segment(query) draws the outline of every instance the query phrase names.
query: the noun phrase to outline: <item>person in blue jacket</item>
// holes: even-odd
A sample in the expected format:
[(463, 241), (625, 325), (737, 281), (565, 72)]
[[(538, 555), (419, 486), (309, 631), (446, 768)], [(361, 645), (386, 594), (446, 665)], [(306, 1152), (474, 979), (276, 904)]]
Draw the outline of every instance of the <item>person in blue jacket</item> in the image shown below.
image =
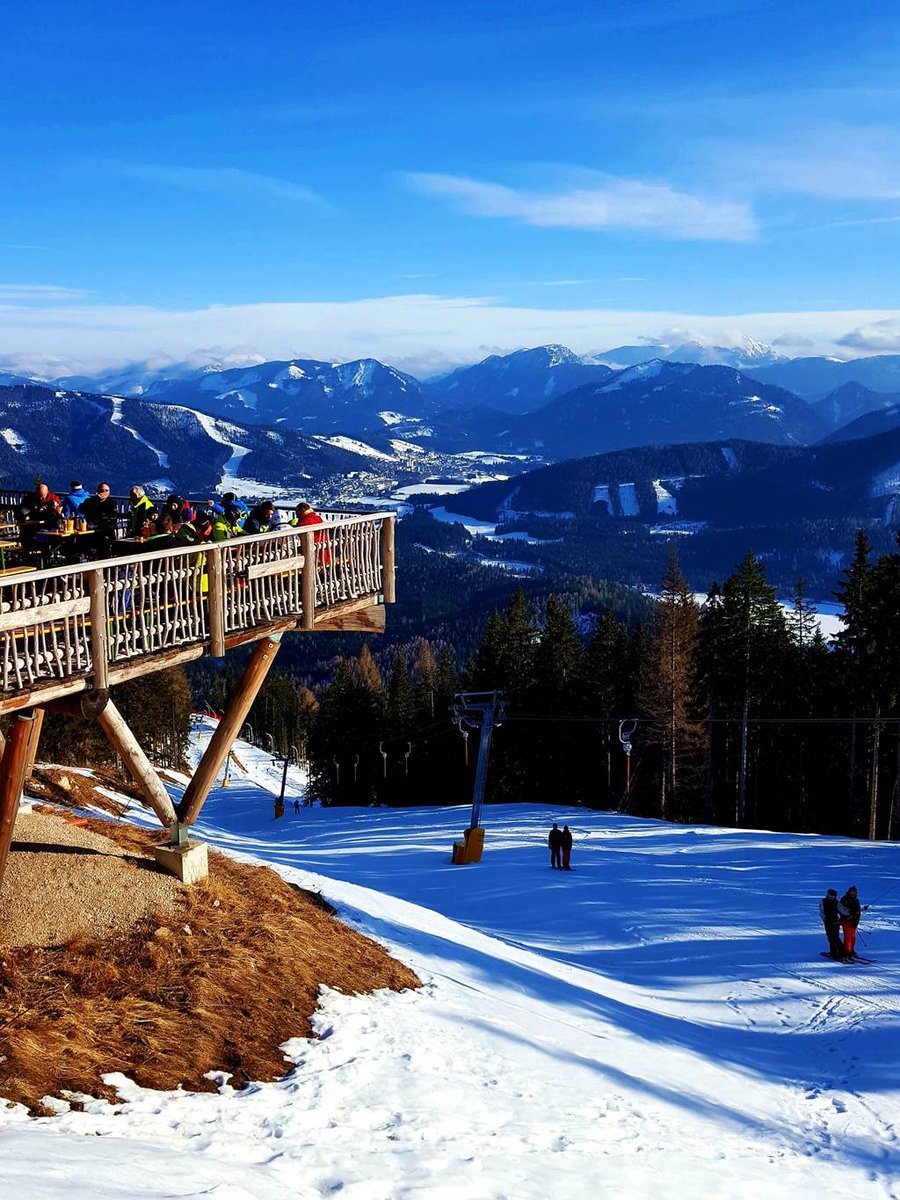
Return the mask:
[(76, 514), (81, 504), (92, 495), (85, 489), (80, 481), (74, 480), (70, 484), (70, 492), (64, 498), (62, 503), (63, 515), (67, 518), (73, 518)]

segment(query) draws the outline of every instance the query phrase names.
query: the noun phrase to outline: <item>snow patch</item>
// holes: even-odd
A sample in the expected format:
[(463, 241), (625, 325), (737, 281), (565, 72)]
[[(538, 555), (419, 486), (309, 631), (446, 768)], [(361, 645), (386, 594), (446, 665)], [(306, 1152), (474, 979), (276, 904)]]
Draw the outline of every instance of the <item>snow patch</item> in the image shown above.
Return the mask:
[(19, 453), (26, 453), (29, 448), (29, 443), (19, 434), (12, 428), (0, 429), (0, 436), (14, 450)]
[(884, 470), (873, 477), (871, 488), (871, 496), (876, 497), (888, 495), (900, 491), (900, 462)]
[(366, 457), (388, 462), (396, 462), (396, 456), (390, 455), (382, 451), (378, 450), (359, 440), (342, 435), (338, 435), (327, 437), (317, 435), (315, 439), (326, 444)]
[(652, 484), (656, 498), (657, 504), (657, 512), (660, 514), (677, 515), (677, 502), (675, 497), (663, 484), (660, 480), (653, 480)]
[(622, 517), (634, 517), (640, 515), (640, 508), (637, 500), (636, 491), (636, 485), (633, 483), (619, 483), (619, 501)]

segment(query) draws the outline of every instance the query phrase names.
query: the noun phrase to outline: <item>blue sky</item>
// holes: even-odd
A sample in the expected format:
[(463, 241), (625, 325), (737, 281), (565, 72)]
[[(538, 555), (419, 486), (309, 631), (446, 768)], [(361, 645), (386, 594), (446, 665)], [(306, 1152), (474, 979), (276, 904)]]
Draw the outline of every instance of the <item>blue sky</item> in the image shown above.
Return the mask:
[(842, 347), (847, 354), (900, 350), (897, 277), (900, 249), (900, 12), (892, 0), (852, 8), (845, 3), (708, 0), (405, 3), (161, 2), (145, 9), (119, 3), (38, 0), (5, 16), (0, 52), (0, 129), (5, 185), (0, 191), (0, 352), (10, 363), (75, 365), (193, 354), (348, 357), (370, 354), (419, 368), (553, 339), (583, 351), (677, 330), (713, 336), (744, 328), (795, 353)]

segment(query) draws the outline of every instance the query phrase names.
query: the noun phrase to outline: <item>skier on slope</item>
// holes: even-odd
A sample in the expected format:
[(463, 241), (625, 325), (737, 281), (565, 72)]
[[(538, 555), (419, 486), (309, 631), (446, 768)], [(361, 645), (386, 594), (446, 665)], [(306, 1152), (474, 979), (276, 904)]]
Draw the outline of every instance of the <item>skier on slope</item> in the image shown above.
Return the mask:
[(856, 957), (855, 950), (856, 933), (862, 911), (866, 911), (869, 905), (861, 906), (859, 902), (856, 886), (851, 886), (840, 900), (838, 907), (843, 933), (846, 957), (852, 959)]
[(847, 955), (840, 936), (841, 921), (837, 891), (833, 888), (828, 890), (826, 894), (819, 902), (819, 914), (824, 926), (829, 946), (830, 957), (843, 961)]
[(570, 862), (573, 843), (573, 836), (567, 824), (563, 828), (560, 842), (562, 854), (562, 868), (566, 870), (571, 870)]
[(552, 827), (549, 833), (547, 843), (550, 849), (551, 863), (550, 861), (551, 869), (562, 869), (561, 858), (562, 832), (558, 827), (558, 823), (554, 821)]

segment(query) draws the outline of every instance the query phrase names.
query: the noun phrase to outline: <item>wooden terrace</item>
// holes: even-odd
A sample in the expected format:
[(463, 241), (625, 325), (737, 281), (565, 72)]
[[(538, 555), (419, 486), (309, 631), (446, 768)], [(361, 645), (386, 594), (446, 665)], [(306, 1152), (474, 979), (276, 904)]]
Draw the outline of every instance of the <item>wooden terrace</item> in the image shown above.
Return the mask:
[[(22, 787), (34, 761), (45, 708), (97, 720), (141, 788), (146, 800), (179, 846), (185, 843), (184, 827), (195, 820), (270, 667), (283, 635), (292, 631), (360, 630), (383, 632), (386, 604), (394, 602), (394, 513), (327, 513), (320, 524), (208, 544), (137, 554), (59, 568), (0, 574), (0, 714), (15, 714), (5, 748), (0, 738), (0, 880)], [(114, 684), (205, 656), (220, 660), (227, 650), (251, 643), (257, 645), (177, 811), (108, 694)]]

